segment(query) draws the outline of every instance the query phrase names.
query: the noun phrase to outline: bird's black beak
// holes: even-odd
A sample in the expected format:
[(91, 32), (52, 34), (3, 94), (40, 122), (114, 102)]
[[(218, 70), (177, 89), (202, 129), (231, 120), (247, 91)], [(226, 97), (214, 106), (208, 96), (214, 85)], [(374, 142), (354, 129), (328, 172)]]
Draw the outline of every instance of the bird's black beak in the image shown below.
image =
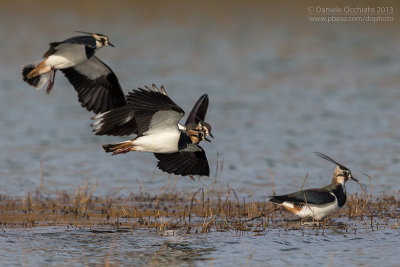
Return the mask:
[[(204, 136), (204, 140), (210, 142), (211, 144), (211, 140), (205, 137)], [(210, 136), (211, 136), (211, 135), (210, 134)]]
[(350, 176), (350, 180), (352, 180), (358, 183), (359, 183), (358, 179), (354, 178), (351, 174)]
[(108, 45), (112, 47), (115, 47), (114, 44), (113, 44), (109, 42), (108, 41)]
[(210, 135), (213, 139), (214, 138), (213, 134), (210, 132), (209, 133), (209, 137)]

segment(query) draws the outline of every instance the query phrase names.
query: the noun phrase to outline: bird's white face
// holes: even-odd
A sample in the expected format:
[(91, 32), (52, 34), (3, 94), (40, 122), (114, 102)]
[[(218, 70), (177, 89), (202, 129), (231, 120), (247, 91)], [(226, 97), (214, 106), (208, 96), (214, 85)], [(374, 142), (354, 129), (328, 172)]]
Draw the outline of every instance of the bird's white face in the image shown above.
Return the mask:
[(187, 131), (191, 140), (193, 144), (197, 144), (202, 141), (205, 140), (205, 132), (201, 130), (193, 129)]
[(96, 42), (96, 47), (98, 48), (102, 48), (100, 47), (106, 46), (108, 45), (113, 46), (109, 41), (108, 37), (104, 35), (97, 34), (93, 34), (91, 35), (95, 38)]
[(349, 180), (353, 180), (357, 181), (352, 175), (350, 170), (343, 166), (336, 165), (334, 172), (334, 179), (335, 179), (337, 184), (341, 184), (343, 185)]
[(208, 139), (207, 136), (210, 136), (214, 138), (212, 134), (211, 133), (211, 127), (208, 123), (204, 122), (200, 122), (196, 125), (188, 125), (186, 128), (186, 130), (189, 135), (191, 139), (192, 143), (196, 144), (204, 140), (210, 142), (212, 141)]
[(202, 126), (202, 130), (203, 130), (206, 136), (210, 136), (213, 137), (213, 135), (211, 133), (211, 125), (208, 125), (210, 124), (204, 122)]
[(205, 136), (209, 136), (213, 137), (213, 135), (211, 133), (211, 129), (212, 129), (211, 125), (205, 122), (199, 122), (195, 128), (197, 130), (203, 132)]

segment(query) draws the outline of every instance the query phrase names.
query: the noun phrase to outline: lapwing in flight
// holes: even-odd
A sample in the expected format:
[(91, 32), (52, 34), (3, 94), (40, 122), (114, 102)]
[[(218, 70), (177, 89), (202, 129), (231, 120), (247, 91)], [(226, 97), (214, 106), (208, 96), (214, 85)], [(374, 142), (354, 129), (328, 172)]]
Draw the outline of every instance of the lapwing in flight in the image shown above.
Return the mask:
[[(94, 131), (98, 134), (121, 135), (137, 134), (136, 138), (131, 140), (116, 144), (108, 144), (102, 146), (106, 153), (112, 152), (113, 155), (126, 153), (131, 151), (146, 152), (152, 152), (158, 160), (158, 168), (165, 172), (185, 176), (209, 176), (209, 166), (204, 150), (198, 145), (200, 141), (210, 141), (207, 136), (213, 137), (211, 133), (211, 126), (204, 121), (208, 105), (208, 96), (204, 95), (198, 100), (187, 120), (186, 125), (180, 125), (179, 121), (185, 114), (183, 110), (168, 97), (163, 86), (159, 90), (154, 84), (152, 88), (146, 87), (143, 89), (134, 90), (126, 96), (127, 101), (127, 105), (118, 108), (96, 116), (92, 119), (98, 120), (91, 125), (95, 127)], [(108, 124), (112, 125), (116, 130), (108, 126)]]
[(55, 75), (57, 70), (61, 70), (78, 93), (78, 99), (82, 106), (95, 113), (104, 112), (119, 106), (125, 105), (125, 97), (117, 78), (111, 69), (104, 63), (94, 55), (97, 50), (104, 46), (114, 46), (105, 35), (98, 33), (79, 32), (87, 35), (73, 37), (60, 42), (52, 42), (49, 49), (43, 56), (43, 60), (36, 65), (27, 65), (23, 67), (22, 72), (23, 80), (33, 87), (39, 89), (47, 83), (47, 87), (46, 92), (49, 94), (54, 85)]
[(346, 201), (346, 192), (345, 183), (350, 180), (358, 182), (358, 180), (352, 176), (351, 172), (348, 168), (322, 153), (316, 152), (316, 155), (333, 163), (336, 165), (335, 167), (331, 184), (321, 188), (309, 189), (296, 192), (285, 195), (273, 196), (270, 197), (269, 201), (280, 205), (284, 207), (289, 211), (302, 218), (310, 218), (320, 220), (335, 213), (342, 207), (343, 207)]
[[(127, 104), (97, 115), (92, 118), (92, 119), (97, 121), (91, 125), (94, 126), (93, 132), (97, 135), (102, 135), (123, 136), (135, 134), (137, 130), (137, 125), (135, 119), (135, 107), (131, 104)], [(181, 130), (204, 130), (207, 136), (212, 136), (211, 131), (211, 125), (204, 121), (207, 111), (209, 103), (209, 99), (207, 93), (201, 96), (193, 107), (184, 125), (178, 124), (178, 128)], [(167, 95), (166, 91), (162, 86), (160, 91), (154, 84), (152, 90), (158, 90), (159, 93)]]

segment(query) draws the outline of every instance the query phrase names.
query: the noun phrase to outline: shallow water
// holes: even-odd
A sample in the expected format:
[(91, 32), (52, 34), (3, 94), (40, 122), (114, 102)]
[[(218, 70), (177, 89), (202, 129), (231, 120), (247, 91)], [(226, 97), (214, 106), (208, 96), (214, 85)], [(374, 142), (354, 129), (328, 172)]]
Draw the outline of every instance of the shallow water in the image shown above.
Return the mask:
[[(99, 180), (99, 194), (123, 187), (125, 193), (137, 190), (137, 179), (141, 180), (148, 190), (157, 190), (166, 183), (167, 175), (155, 169), (155, 157), (150, 154), (129, 154), (112, 157), (101, 150), (101, 144), (123, 140), (123, 138), (94, 136), (89, 126), (91, 114), (80, 107), (75, 92), (62, 75), (58, 72), (55, 88), (50, 95), (35, 91), (20, 80), (20, 66), (39, 60), (49, 41), (71, 37), (75, 29), (100, 31), (108, 34), (117, 47), (105, 47), (97, 53), (115, 71), (125, 91), (151, 83), (164, 84), (170, 96), (188, 112), (201, 93), (208, 93), (211, 101), (207, 119), (213, 126), (215, 142), (203, 144), (210, 162), (211, 170), (215, 169), (217, 156), (224, 161), (222, 182), (230, 185), (237, 190), (262, 196), (270, 193), (270, 171), (274, 172), (276, 189), (280, 192), (293, 190), (300, 185), (305, 175), (309, 173), (308, 186), (319, 186), (329, 183), (333, 166), (313, 156), (314, 150), (326, 153), (347, 166), (365, 183), (369, 183), (363, 172), (373, 177), (375, 192), (400, 189), (398, 181), (400, 177), (400, 124), (398, 113), (400, 109), (399, 72), (399, 34), (392, 34), (393, 25), (324, 25), (300, 23), (295, 28), (296, 19), (282, 24), (279, 17), (267, 22), (252, 6), (240, 11), (237, 5), (232, 5), (222, 17), (213, 10), (205, 20), (203, 8), (197, 13), (190, 7), (183, 5), (177, 10), (165, 10), (170, 17), (157, 8), (151, 19), (146, 16), (147, 5), (127, 5), (125, 13), (119, 5), (119, 19), (112, 22), (93, 22), (94, 14), (107, 12), (107, 3), (92, 12), (80, 10), (72, 1), (64, 13), (51, 6), (52, 14), (46, 21), (38, 19), (44, 11), (28, 12), (29, 7), (4, 3), (1, 11), (1, 42), (0, 111), (2, 115), (0, 126), (2, 130), (0, 164), (2, 183), (0, 194), (25, 194), (40, 184), (40, 160), (45, 170), (45, 184), (49, 189), (72, 190), (82, 179)], [(177, 176), (178, 186), (196, 188), (199, 184)], [(242, 13), (254, 15), (246, 20), (237, 15)], [(181, 10), (188, 15), (181, 17), (172, 16)], [(258, 3), (261, 11), (269, 6)], [(208, 183), (210, 179), (202, 178), (203, 182)], [(359, 190), (354, 186), (350, 186), (352, 191)], [(298, 20), (303, 21), (299, 11)]]
[(346, 233), (339, 233), (332, 229), (328, 229), (322, 234), (316, 235), (316, 231), (308, 229), (287, 231), (283, 229), (270, 229), (260, 233), (256, 237), (253, 233), (215, 232), (204, 234), (162, 233), (155, 230), (136, 230), (112, 231), (63, 228), (41, 228), (8, 230), (0, 235), (0, 244), (3, 249), (0, 254), (0, 262), (7, 262), (11, 265), (53, 265), (58, 262), (64, 265), (102, 265), (107, 263), (124, 265), (183, 266), (231, 266), (233, 262), (237, 266), (279, 266), (283, 265), (292, 266), (300, 264), (310, 266), (334, 266), (338, 265), (351, 266), (359, 265), (370, 266), (398, 266), (398, 253), (396, 249), (400, 235), (399, 231), (385, 230), (366, 233), (350, 231)]
[[(150, 154), (134, 153), (113, 157), (103, 152), (99, 145), (123, 140), (122, 138), (93, 136), (89, 126), (91, 114), (80, 107), (73, 89), (61, 74), (57, 74), (55, 87), (50, 95), (36, 91), (21, 81), (20, 66), (38, 61), (50, 42), (74, 36), (73, 29), (106, 33), (117, 47), (103, 49), (96, 54), (115, 71), (125, 92), (143, 85), (164, 84), (170, 96), (188, 112), (202, 93), (208, 93), (211, 101), (206, 120), (212, 124), (215, 138), (211, 144), (203, 144), (210, 163), (211, 170), (215, 170), (217, 158), (224, 163), (221, 180), (223, 185), (229, 185), (242, 195), (263, 198), (272, 192), (270, 172), (274, 174), (275, 191), (284, 193), (296, 190), (308, 172), (306, 187), (322, 186), (330, 182), (333, 165), (312, 155), (314, 151), (326, 153), (347, 166), (362, 183), (370, 184), (363, 172), (373, 177), (373, 194), (400, 190), (400, 89), (400, 37), (398, 33), (398, 22), (384, 25), (308, 24), (306, 7), (293, 8), (258, 2), (244, 6), (239, 3), (222, 2), (218, 5), (208, 2), (200, 6), (185, 1), (174, 4), (143, 4), (119, 1), (52, 3), (45, 2), (17, 3), (2, 1), (0, 5), (0, 130), (0, 194), (24, 195), (40, 186), (40, 161), (44, 170), (44, 186), (48, 191), (65, 190), (71, 192), (85, 179), (98, 184), (96, 195), (144, 191), (155, 192), (167, 184), (168, 175), (155, 169), (156, 159)], [(54, 265), (60, 262), (85, 264), (109, 262), (147, 264), (156, 258), (166, 264), (201, 265), (231, 265), (232, 261), (242, 264), (289, 265), (351, 264), (378, 265), (383, 258), (388, 265), (398, 265), (399, 256), (391, 247), (398, 245), (398, 230), (379, 231), (363, 235), (340, 235), (332, 233), (321, 236), (305, 235), (300, 231), (270, 230), (263, 237), (249, 234), (217, 233), (161, 238), (155, 231), (137, 230), (132, 233), (92, 233), (88, 231), (45, 228), (8, 230), (0, 236), (0, 262), (35, 265)], [(202, 183), (185, 178), (170, 176), (182, 190), (196, 189), (214, 181), (209, 178), (201, 178)], [(355, 184), (348, 184), (348, 192), (361, 192)]]

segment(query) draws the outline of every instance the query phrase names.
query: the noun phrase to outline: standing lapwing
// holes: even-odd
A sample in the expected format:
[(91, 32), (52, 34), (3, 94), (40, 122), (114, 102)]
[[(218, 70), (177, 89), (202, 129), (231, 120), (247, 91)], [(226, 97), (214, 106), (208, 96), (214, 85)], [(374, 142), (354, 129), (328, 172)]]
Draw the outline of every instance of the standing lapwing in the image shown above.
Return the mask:
[(294, 214), (303, 218), (314, 218), (312, 219), (320, 220), (334, 213), (344, 206), (346, 199), (346, 193), (345, 184), (348, 180), (352, 180), (358, 182), (358, 180), (352, 176), (351, 172), (348, 168), (322, 153), (316, 152), (316, 155), (333, 163), (336, 165), (331, 184), (328, 185), (322, 188), (309, 189), (296, 192), (290, 194), (270, 197), (269, 201), (281, 205)]
[[(204, 151), (198, 144), (202, 140), (210, 141), (207, 137), (207, 135), (212, 137), (210, 124), (203, 122), (208, 104), (208, 96), (202, 96), (196, 104), (188, 118), (189, 123), (184, 126), (180, 125), (179, 121), (185, 114), (183, 110), (169, 98), (165, 91), (163, 86), (159, 90), (155, 85), (150, 88), (134, 90), (126, 96), (128, 106), (130, 111), (126, 114), (125, 121), (130, 121), (129, 125), (124, 124), (124, 129), (116, 133), (111, 130), (107, 132), (118, 136), (120, 132), (128, 132), (138, 135), (134, 139), (116, 144), (108, 144), (102, 146), (106, 153), (112, 152), (113, 155), (126, 153), (131, 151), (148, 152), (152, 152), (158, 160), (158, 168), (165, 172), (185, 176), (190, 175), (209, 176), (209, 165)], [(113, 113), (113, 109), (105, 114), (100, 114), (94, 117), (97, 121), (91, 125), (96, 126), (95, 130), (108, 129), (107, 124), (110, 120), (115, 127), (115, 124), (107, 114)], [(121, 113), (118, 110), (117, 115), (121, 117)]]
[(44, 59), (36, 65), (27, 65), (23, 67), (22, 72), (23, 80), (32, 86), (39, 89), (47, 83), (46, 93), (50, 93), (51, 89), (53, 88), (56, 71), (60, 69), (77, 91), (79, 100), (82, 106), (95, 113), (104, 112), (111, 109), (125, 104), (125, 98), (120, 85), (116, 76), (111, 69), (94, 55), (97, 50), (102, 47), (107, 45), (114, 46), (105, 35), (97, 33), (80, 32), (88, 35), (73, 37), (60, 42), (52, 42), (49, 49), (43, 56)]

